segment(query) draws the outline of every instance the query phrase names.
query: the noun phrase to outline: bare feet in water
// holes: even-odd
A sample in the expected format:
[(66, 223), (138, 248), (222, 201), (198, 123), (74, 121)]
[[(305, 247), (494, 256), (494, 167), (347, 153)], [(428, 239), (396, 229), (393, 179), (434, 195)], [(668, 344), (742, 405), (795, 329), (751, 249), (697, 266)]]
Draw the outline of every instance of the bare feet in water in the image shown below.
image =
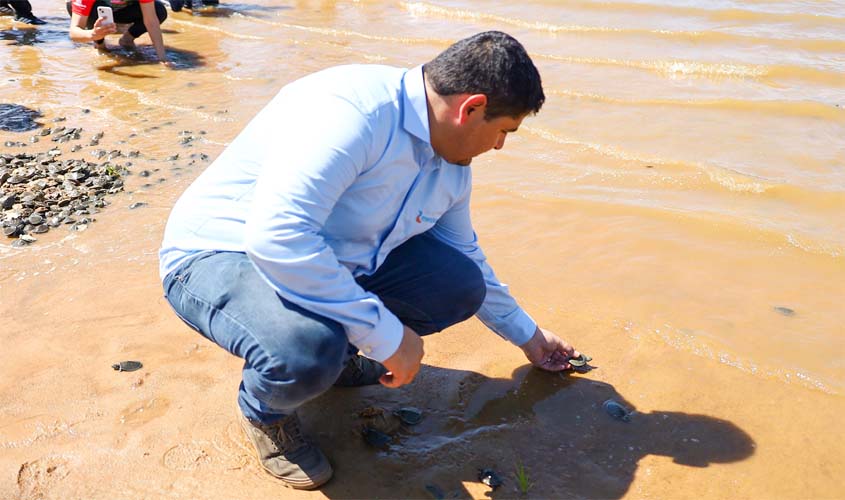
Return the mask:
[(119, 45), (124, 48), (132, 50), (136, 48), (135, 44), (134, 39), (128, 31), (121, 36), (119, 40)]

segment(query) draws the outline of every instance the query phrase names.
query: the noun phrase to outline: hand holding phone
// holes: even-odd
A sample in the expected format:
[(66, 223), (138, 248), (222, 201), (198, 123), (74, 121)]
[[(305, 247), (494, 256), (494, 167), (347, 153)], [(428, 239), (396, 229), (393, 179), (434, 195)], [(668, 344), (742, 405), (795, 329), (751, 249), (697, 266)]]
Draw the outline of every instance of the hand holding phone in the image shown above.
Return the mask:
[(114, 23), (113, 11), (111, 7), (107, 6), (98, 6), (97, 9), (98, 18), (102, 19), (101, 25), (105, 26), (110, 24), (113, 25)]

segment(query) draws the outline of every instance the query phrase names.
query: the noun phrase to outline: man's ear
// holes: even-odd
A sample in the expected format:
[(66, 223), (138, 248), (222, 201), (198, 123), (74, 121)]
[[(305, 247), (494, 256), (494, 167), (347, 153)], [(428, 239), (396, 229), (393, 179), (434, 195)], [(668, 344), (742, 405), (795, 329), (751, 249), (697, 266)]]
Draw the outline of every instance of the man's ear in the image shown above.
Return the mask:
[[(464, 124), (470, 117), (475, 118), (476, 116), (484, 116), (484, 112), (487, 102), (487, 97), (483, 94), (473, 94), (465, 97), (461, 103), (459, 109), (460, 113), (459, 124)], [(479, 115), (474, 114), (479, 113)]]

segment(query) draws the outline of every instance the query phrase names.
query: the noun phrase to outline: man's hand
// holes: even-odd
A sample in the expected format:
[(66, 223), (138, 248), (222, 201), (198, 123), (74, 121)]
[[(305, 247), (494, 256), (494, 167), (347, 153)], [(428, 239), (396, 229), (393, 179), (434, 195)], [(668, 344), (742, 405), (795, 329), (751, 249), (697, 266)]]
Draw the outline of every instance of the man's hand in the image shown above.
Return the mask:
[(569, 344), (550, 331), (537, 327), (536, 331), (531, 339), (520, 347), (523, 351), (529, 361), (535, 366), (548, 371), (560, 371), (571, 368), (568, 359), (580, 356), (580, 353)]
[(116, 25), (113, 23), (103, 24), (104, 18), (98, 18), (94, 23), (91, 36), (93, 41), (102, 40), (107, 34), (111, 34), (116, 32)]
[(386, 387), (397, 388), (403, 385), (410, 383), (418, 372), (421, 365), (421, 360), (424, 354), (423, 346), (423, 342), (420, 336), (409, 327), (403, 325), (403, 338), (397, 351), (390, 357), (384, 360), (383, 364), (389, 371), (380, 378), (380, 383)]

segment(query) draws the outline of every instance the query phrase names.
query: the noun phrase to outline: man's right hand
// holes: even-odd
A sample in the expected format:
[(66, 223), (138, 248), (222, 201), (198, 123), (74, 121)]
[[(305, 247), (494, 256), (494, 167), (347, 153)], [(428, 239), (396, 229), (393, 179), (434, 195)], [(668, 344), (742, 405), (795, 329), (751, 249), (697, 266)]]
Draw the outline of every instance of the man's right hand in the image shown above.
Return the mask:
[(422, 358), (424, 354), (423, 346), (423, 342), (420, 336), (410, 328), (403, 325), (403, 338), (397, 351), (390, 357), (384, 360), (383, 364), (389, 371), (380, 378), (380, 383), (386, 387), (397, 388), (412, 381), (420, 369)]
[(96, 41), (97, 40), (102, 40), (107, 34), (116, 33), (116, 25), (113, 23), (103, 24), (104, 18), (98, 18), (95, 22), (93, 26), (92, 33), (92, 39)]

